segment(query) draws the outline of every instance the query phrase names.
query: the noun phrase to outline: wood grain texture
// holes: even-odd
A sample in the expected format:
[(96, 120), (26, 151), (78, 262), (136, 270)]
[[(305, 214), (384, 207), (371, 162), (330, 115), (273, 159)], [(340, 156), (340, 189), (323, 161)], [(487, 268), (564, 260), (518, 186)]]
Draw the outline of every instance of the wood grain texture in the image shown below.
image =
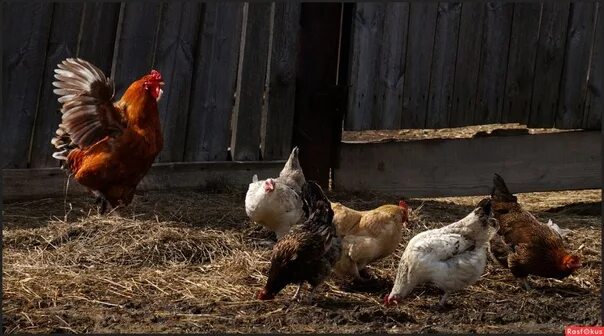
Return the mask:
[(60, 105), (57, 100), (58, 96), (53, 93), (54, 71), (59, 63), (66, 58), (76, 56), (83, 9), (84, 5), (80, 3), (54, 3), (50, 35), (48, 40), (44, 73), (41, 80), (42, 84), (38, 100), (37, 114), (35, 120), (35, 127), (30, 151), (30, 167), (36, 168), (45, 167), (59, 167), (59, 162), (51, 156), (55, 149), (50, 142), (61, 120)]
[(585, 106), (585, 102), (587, 91), (587, 76), (590, 64), (589, 64), (591, 53), (596, 15), (596, 8), (594, 2), (575, 2), (570, 4), (569, 25), (567, 32), (565, 59), (563, 67), (560, 88), (558, 108), (555, 123), (556, 128), (565, 129), (572, 129), (581, 128), (583, 124), (583, 113)]
[(599, 15), (595, 29), (594, 36), (594, 41), (591, 58), (590, 73), (588, 81), (586, 102), (584, 115), (583, 128), (588, 129), (602, 129), (602, 115), (604, 112), (604, 105), (603, 101), (604, 91), (604, 19), (602, 16), (603, 9), (601, 4), (597, 4), (597, 11)]
[(261, 115), (264, 100), (265, 82), (268, 56), (271, 3), (247, 3), (248, 8), (247, 15), (243, 17), (246, 21), (242, 57), (239, 65), (241, 70), (240, 86), (237, 97), (237, 102), (233, 116), (231, 144), (231, 154), (234, 160), (250, 161), (259, 160), (260, 150)]
[(164, 147), (158, 158), (158, 162), (181, 162), (184, 158), (186, 135), (185, 131), (187, 127), (189, 106), (192, 85), (199, 28), (202, 14), (202, 4), (190, 2), (173, 2), (162, 4), (157, 47), (155, 52), (154, 67), (162, 73), (165, 82), (164, 95), (158, 104), (164, 140)]
[(455, 83), (452, 102), (452, 108), (450, 112), (449, 121), (450, 127), (454, 127), (470, 125), (473, 123), (474, 115), (476, 108), (476, 95), (478, 83), (479, 67), (482, 43), (484, 17), (485, 11), (485, 4), (480, 2), (464, 2), (462, 5), (455, 72)]
[(566, 39), (566, 32), (568, 23), (569, 7), (569, 1), (560, 1), (558, 2), (548, 2), (543, 4), (540, 33), (537, 49), (537, 51), (531, 108), (528, 125), (530, 127), (553, 127), (558, 104), (559, 88), (562, 72)]
[(408, 37), (407, 33), (409, 16), (409, 3), (387, 3), (385, 9), (383, 34), (380, 40), (381, 44), (381, 55), (378, 64), (378, 76), (375, 85), (375, 89), (377, 100), (372, 111), (373, 119), (373, 128), (378, 129), (396, 129), (400, 128), (401, 122), (401, 114), (403, 102), (403, 91), (405, 76), (405, 62), (407, 50), (407, 46), (406, 42)]
[(513, 12), (513, 3), (490, 2), (486, 4), (485, 22), (479, 69), (479, 81), (477, 95), (477, 102), (476, 109), (474, 113), (474, 124), (487, 124), (500, 123), (503, 106), (508, 53)]
[(120, 3), (97, 3), (89, 2), (84, 4), (83, 16), (79, 43), (78, 48), (78, 57), (82, 58), (90, 62), (99, 68), (108, 76), (111, 74), (114, 48), (120, 10)]
[(266, 111), (266, 123), (261, 145), (263, 160), (270, 160), (287, 159), (291, 150), (295, 104), (295, 84), (297, 60), (300, 12), (301, 7), (300, 3), (275, 3), (271, 58), (269, 77), (268, 105)]
[(149, 73), (153, 66), (161, 7), (160, 3), (150, 2), (128, 2), (122, 4), (120, 16), (122, 16), (121, 27), (118, 27), (116, 50), (114, 52), (114, 58), (112, 66), (112, 74), (115, 84), (115, 97), (119, 99), (132, 82)]
[(534, 74), (535, 60), (537, 45), (539, 34), (539, 20), (541, 13), (541, 3), (515, 3), (512, 24), (509, 53), (502, 114), (501, 119), (501, 123), (517, 123), (526, 124), (530, 113)]
[(426, 117), (428, 101), (428, 95), (430, 83), (430, 75), (438, 4), (436, 3), (426, 3), (414, 2), (410, 4), (409, 21), (405, 75), (403, 94), (403, 106), (401, 120), (401, 128), (425, 128)]
[(438, 14), (437, 18), (431, 69), (428, 103), (428, 108), (426, 118), (426, 128), (441, 128), (449, 126), (449, 113), (452, 107), (453, 91), (455, 76), (455, 70), (461, 9), (461, 3), (440, 3), (438, 7)]
[(350, 130), (372, 129), (374, 125), (373, 118), (378, 98), (375, 83), (380, 80), (378, 72), (382, 61), (381, 48), (388, 49), (392, 46), (383, 45), (380, 41), (384, 33), (384, 21), (386, 10), (386, 5), (382, 3), (358, 3), (355, 7), (354, 17), (352, 25), (352, 34), (351, 67), (350, 100), (344, 126)]
[(601, 132), (579, 132), (510, 136), (495, 136), (465, 139), (439, 139), (404, 142), (374, 143), (343, 143), (341, 147), (341, 162), (336, 172), (335, 189), (345, 191), (368, 191), (395, 194), (401, 197), (433, 197), (479, 195), (490, 194), (493, 173), (501, 174), (512, 191), (519, 192), (554, 191), (572, 189), (601, 188)]
[(3, 105), (0, 114), (0, 123), (2, 127), (0, 134), (0, 142), (4, 145), (0, 147), (0, 169), (7, 168), (27, 168), (31, 137), (34, 126), (38, 100), (44, 73), (44, 68), (48, 38), (50, 33), (53, 4), (47, 3), (3, 2), (3, 31), (11, 33), (3, 35), (3, 56), (2, 68), (3, 78), (2, 83)]
[[(277, 176), (285, 161), (265, 161), (263, 162), (209, 162), (187, 163), (156, 163), (138, 186), (137, 192), (143, 192), (153, 190), (202, 190), (209, 186), (222, 185), (240, 190), (245, 190), (251, 182), (253, 175), (257, 174), (260, 179)], [(40, 168), (38, 169), (8, 169), (0, 171), (3, 189), (2, 197), (4, 201), (27, 200), (49, 197), (60, 197), (64, 195), (67, 173), (59, 168)], [(86, 189), (72, 179), (69, 182), (68, 195), (79, 195), (89, 193)]]
[(186, 147), (184, 161), (222, 161), (227, 160), (229, 143), (231, 138), (230, 123), (234, 105), (234, 98), (237, 75), (243, 8), (243, 3), (228, 3), (206, 3), (198, 43), (191, 93), (190, 114), (188, 119)]

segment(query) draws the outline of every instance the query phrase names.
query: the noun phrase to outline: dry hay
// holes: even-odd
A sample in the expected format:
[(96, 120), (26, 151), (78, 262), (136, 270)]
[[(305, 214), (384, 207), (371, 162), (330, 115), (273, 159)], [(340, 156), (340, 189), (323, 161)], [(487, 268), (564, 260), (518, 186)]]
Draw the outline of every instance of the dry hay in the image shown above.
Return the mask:
[(503, 135), (509, 135), (513, 134), (517, 135), (530, 134), (546, 134), (573, 131), (569, 129), (541, 128), (529, 128), (525, 125), (517, 123), (509, 123), (505, 124), (488, 124), (467, 126), (451, 128), (425, 129), (376, 130), (350, 131), (343, 130), (342, 135), (342, 141), (346, 142), (349, 141), (378, 142), (389, 141), (408, 141), (434, 139), (456, 139), (498, 134)]
[[(249, 223), (242, 207), (244, 196), (241, 192), (206, 194), (192, 192), (175, 194), (153, 193), (137, 197), (132, 207), (120, 210), (122, 217), (100, 217), (92, 210), (90, 198), (70, 198), (71, 206), (64, 207), (62, 199), (48, 199), (23, 203), (4, 204), (3, 316), (5, 332), (205, 332), (209, 331), (248, 332), (509, 332), (517, 331), (561, 332), (564, 325), (599, 323), (600, 245), (601, 191), (569, 191), (565, 192), (520, 194), (519, 199), (541, 220), (552, 219), (562, 227), (573, 229), (567, 239), (570, 249), (581, 256), (585, 266), (578, 274), (561, 281), (532, 278), (534, 290), (528, 293), (520, 288), (509, 273), (489, 263), (486, 273), (478, 283), (449, 297), (452, 308), (440, 313), (434, 308), (440, 297), (440, 291), (428, 285), (417, 287), (400, 306), (386, 308), (381, 304), (383, 295), (389, 292), (402, 250), (410, 237), (426, 229), (445, 225), (466, 215), (481, 197), (469, 197), (411, 200), (411, 228), (407, 231), (400, 249), (393, 255), (372, 266), (371, 273), (383, 279), (384, 284), (372, 292), (346, 292), (332, 279), (317, 295), (316, 306), (289, 302), (295, 286), (289, 286), (272, 302), (261, 302), (254, 299), (255, 292), (265, 283), (270, 247), (265, 243), (272, 235), (259, 226)], [(396, 203), (397, 198), (383, 195), (331, 193), (329, 198), (359, 209), (368, 209), (384, 203)]]

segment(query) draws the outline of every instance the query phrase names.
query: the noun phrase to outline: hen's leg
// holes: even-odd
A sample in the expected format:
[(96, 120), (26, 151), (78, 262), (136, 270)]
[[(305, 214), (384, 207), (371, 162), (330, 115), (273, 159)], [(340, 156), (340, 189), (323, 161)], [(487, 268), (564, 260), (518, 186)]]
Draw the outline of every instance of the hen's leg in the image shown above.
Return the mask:
[(297, 289), (293, 297), (292, 296), (292, 300), (298, 301), (300, 297), (300, 291), (302, 287), (303, 283), (304, 282), (300, 282), (298, 285)]
[(318, 288), (319, 288), (320, 284), (319, 285), (313, 286), (312, 287), (310, 292), (307, 297), (306, 302), (308, 305), (313, 304), (314, 295)]
[(446, 300), (448, 296), (448, 294), (449, 293), (445, 292), (442, 297), (440, 301), (439, 302), (438, 306), (441, 308), (444, 308), (445, 306)]
[(518, 279), (522, 286), (524, 287), (526, 291), (530, 291), (531, 289), (530, 285), (529, 284), (528, 277), (523, 277)]

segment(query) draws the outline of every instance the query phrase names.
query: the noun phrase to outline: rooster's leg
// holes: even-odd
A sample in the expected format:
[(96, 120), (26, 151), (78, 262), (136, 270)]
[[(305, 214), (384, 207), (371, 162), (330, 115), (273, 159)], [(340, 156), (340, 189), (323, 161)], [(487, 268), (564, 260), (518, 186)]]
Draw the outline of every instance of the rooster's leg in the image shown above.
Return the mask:
[(99, 214), (102, 215), (107, 211), (108, 202), (105, 197), (101, 192), (94, 190), (93, 193), (95, 196), (95, 204), (99, 205)]
[(301, 281), (298, 285), (297, 289), (293, 297), (292, 296), (292, 300), (297, 300), (295, 301), (299, 300), (300, 296), (300, 291), (302, 287), (303, 283)]

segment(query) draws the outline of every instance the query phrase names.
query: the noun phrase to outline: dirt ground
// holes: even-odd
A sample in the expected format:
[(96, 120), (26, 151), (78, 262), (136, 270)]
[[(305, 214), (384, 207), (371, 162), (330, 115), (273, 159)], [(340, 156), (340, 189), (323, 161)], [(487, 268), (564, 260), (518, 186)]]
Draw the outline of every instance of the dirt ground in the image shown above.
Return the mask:
[[(265, 243), (273, 235), (247, 220), (243, 206), (244, 192), (202, 193), (193, 192), (144, 194), (136, 196), (132, 206), (122, 210), (121, 217), (98, 217), (90, 197), (74, 197), (3, 204), (3, 299), (4, 332), (255, 332), (336, 332), (340, 333), (389, 332), (403, 333), (414, 332), (538, 332), (561, 333), (565, 324), (592, 325), (600, 323), (601, 243), (601, 190), (586, 190), (546, 193), (519, 194), (519, 200), (541, 220), (551, 219), (562, 227), (573, 230), (566, 238), (570, 249), (581, 256), (584, 266), (579, 273), (562, 281), (532, 278), (533, 291), (527, 292), (518, 286), (510, 274), (489, 262), (484, 276), (474, 285), (449, 297), (450, 307), (444, 311), (434, 309), (442, 293), (430, 285), (419, 286), (397, 307), (384, 307), (382, 297), (390, 291), (402, 249), (413, 235), (426, 229), (439, 227), (465, 216), (481, 198), (471, 197), (409, 200), (411, 229), (405, 233), (401, 247), (395, 254), (370, 267), (371, 272), (382, 281), (380, 286), (369, 292), (354, 292), (342, 290), (341, 283), (331, 280), (319, 291), (314, 305), (290, 302), (295, 286), (288, 286), (274, 301), (262, 302), (254, 299), (255, 293), (265, 284), (271, 247)], [(359, 209), (367, 209), (386, 203), (397, 203), (397, 197), (372, 194), (328, 193), (331, 199)]]

